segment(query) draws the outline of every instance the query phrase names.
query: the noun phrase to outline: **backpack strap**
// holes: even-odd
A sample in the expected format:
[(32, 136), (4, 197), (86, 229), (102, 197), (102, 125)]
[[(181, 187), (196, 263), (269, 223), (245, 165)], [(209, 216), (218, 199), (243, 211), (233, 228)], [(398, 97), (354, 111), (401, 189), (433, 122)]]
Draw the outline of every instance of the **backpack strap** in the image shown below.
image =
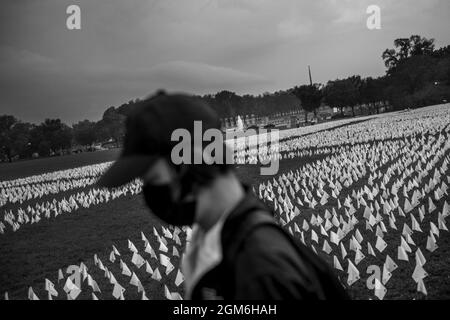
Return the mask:
[(276, 227), (278, 227), (273, 218), (269, 214), (269, 213), (262, 210), (254, 210), (246, 213), (246, 217), (244, 219), (240, 224), (239, 231), (233, 239), (232, 243), (230, 243), (227, 249), (227, 253), (225, 256), (231, 258), (231, 261), (234, 261), (234, 258), (243, 246), (245, 242), (244, 240), (249, 236), (251, 232), (262, 226), (270, 225)]
[(263, 226), (270, 226), (279, 230), (285, 237), (296, 251), (302, 260), (307, 261), (306, 265), (310, 272), (315, 275), (318, 282), (316, 287), (321, 291), (319, 295), (323, 299), (350, 299), (342, 286), (327, 264), (309, 248), (297, 241), (278, 224), (277, 224), (269, 212), (259, 209), (248, 210), (244, 219), (241, 223), (238, 231), (233, 239), (232, 243), (228, 244), (224, 257), (225, 266), (232, 275), (232, 270), (237, 254), (245, 243), (245, 239), (254, 231)]
[[(238, 230), (233, 234), (233, 238), (228, 241), (223, 247), (224, 250), (222, 264), (221, 264), (224, 273), (234, 278), (235, 274), (234, 266), (236, 257), (244, 244), (246, 239), (253, 231), (262, 226), (271, 225), (275, 225), (273, 218), (265, 211), (254, 207), (249, 209), (244, 214), (244, 218), (239, 224)], [(222, 288), (224, 295), (232, 299), (235, 295), (235, 281), (229, 281), (229, 279), (224, 283), (222, 284)]]

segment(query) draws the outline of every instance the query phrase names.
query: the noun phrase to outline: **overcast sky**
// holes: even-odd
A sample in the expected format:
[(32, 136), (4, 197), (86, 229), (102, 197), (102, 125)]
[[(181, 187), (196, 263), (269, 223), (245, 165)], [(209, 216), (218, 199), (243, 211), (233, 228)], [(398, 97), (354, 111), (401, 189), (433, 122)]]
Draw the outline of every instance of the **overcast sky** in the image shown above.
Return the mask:
[[(307, 65), (311, 65), (314, 82), (324, 83), (329, 80), (357, 74), (364, 76), (378, 76), (386, 73), (380, 53), (387, 47), (392, 47), (393, 39), (414, 34), (435, 38), (437, 47), (450, 44), (450, 0), (171, 0), (0, 0), (0, 114), (12, 114), (25, 121), (39, 122), (49, 117), (58, 117), (70, 124), (83, 119), (99, 120), (106, 107), (119, 105), (131, 99), (147, 96), (159, 88), (202, 94), (227, 89), (241, 94), (270, 92), (308, 83)], [(67, 30), (66, 25), (66, 7), (75, 3), (81, 7), (81, 30)], [(368, 30), (366, 9), (371, 3), (381, 6), (381, 30)]]

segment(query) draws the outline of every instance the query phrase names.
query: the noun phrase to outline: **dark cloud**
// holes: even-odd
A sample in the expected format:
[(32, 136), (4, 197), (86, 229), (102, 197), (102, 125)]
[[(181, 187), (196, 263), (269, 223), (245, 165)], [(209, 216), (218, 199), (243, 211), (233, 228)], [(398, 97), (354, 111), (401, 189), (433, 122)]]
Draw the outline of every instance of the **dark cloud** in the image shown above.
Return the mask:
[[(60, 117), (69, 123), (85, 118), (98, 119), (107, 107), (145, 96), (159, 88), (197, 93), (215, 92), (222, 89), (234, 90), (240, 93), (258, 93), (286, 88), (307, 82), (306, 65), (312, 65), (314, 81), (325, 82), (330, 79), (356, 74), (377, 76), (385, 73), (380, 52), (391, 46), (395, 38), (416, 33), (437, 39), (438, 46), (450, 43), (449, 24), (450, 1), (446, 0), (411, 1), (407, 0), (378, 0), (382, 13), (382, 31), (368, 31), (365, 25), (366, 9), (372, 0), (323, 0), (311, 1), (289, 0), (153, 0), (109, 1), (71, 0), (3, 0), (0, 14), (0, 113), (10, 113), (29, 121), (40, 121), (47, 117)], [(75, 3), (80, 5), (82, 14), (82, 30), (70, 31), (65, 28), (66, 6)]]

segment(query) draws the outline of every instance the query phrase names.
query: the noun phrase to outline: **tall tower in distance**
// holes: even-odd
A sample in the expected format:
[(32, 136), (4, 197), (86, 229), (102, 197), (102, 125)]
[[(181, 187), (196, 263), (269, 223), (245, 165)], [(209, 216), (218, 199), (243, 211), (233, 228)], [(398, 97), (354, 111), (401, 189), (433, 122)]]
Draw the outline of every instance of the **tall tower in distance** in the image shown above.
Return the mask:
[(312, 81), (311, 70), (309, 65), (308, 64), (308, 69), (309, 75), (310, 85), (312, 86), (313, 85)]

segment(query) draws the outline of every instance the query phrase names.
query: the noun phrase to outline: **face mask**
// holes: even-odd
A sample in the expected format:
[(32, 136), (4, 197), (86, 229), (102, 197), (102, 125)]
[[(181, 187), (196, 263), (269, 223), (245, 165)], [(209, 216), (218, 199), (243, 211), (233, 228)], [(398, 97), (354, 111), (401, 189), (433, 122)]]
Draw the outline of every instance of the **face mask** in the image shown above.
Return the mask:
[(189, 201), (178, 201), (173, 199), (171, 186), (169, 184), (161, 185), (155, 185), (145, 184), (143, 187), (143, 193), (146, 204), (158, 218), (167, 223), (176, 226), (189, 226), (194, 223), (196, 204), (195, 200)]

